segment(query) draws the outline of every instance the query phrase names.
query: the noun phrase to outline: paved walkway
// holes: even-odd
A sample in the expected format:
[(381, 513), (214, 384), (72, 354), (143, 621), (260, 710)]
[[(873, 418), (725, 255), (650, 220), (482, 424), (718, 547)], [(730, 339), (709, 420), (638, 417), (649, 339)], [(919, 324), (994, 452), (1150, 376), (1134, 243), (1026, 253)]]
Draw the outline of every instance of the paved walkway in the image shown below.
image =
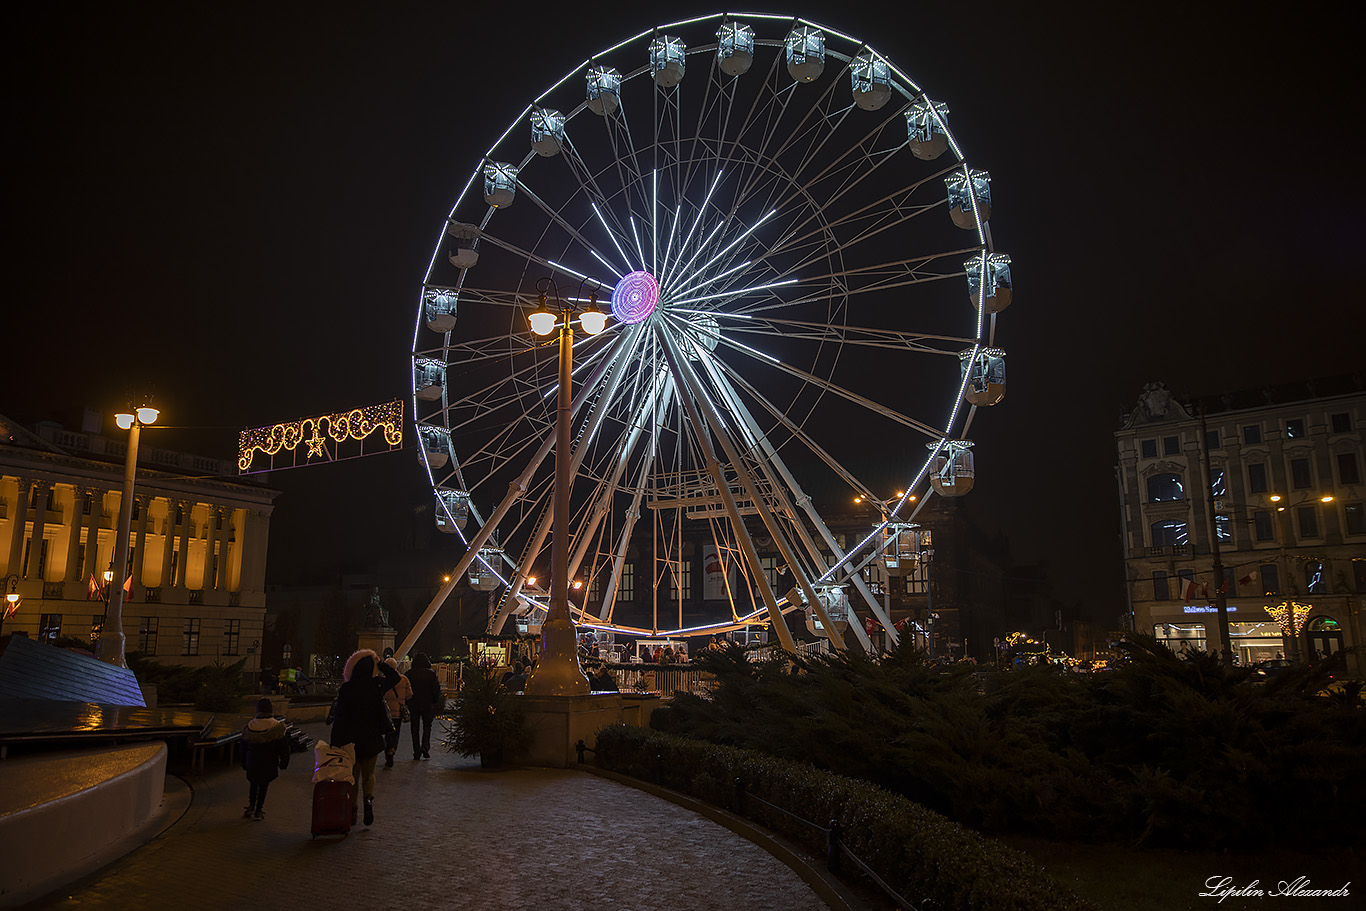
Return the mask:
[[(196, 908), (207, 909), (346, 907), (445, 907), (507, 911), (600, 909), (767, 911), (821, 911), (827, 906), (795, 872), (761, 848), (708, 819), (642, 791), (581, 771), (540, 769), (480, 770), (477, 761), (434, 751), (430, 761), (413, 761), (401, 751), (393, 769), (379, 768), (373, 827), (357, 824), (347, 838), (310, 838), (312, 753), (298, 753), (270, 788), (264, 821), (242, 819), (248, 786), (240, 770), (213, 770), (194, 782), (194, 798), (186, 814), (162, 835), (102, 871), (32, 905), (42, 909)], [(323, 725), (305, 726), (316, 737)]]

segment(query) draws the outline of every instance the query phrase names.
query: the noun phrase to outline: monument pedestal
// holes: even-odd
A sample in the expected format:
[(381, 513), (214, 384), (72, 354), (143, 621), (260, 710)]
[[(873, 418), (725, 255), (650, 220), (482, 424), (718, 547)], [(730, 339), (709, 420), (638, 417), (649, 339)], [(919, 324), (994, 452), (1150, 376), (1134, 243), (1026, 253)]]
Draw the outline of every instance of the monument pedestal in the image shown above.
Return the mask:
[(396, 637), (396, 630), (386, 626), (384, 627), (368, 627), (359, 629), (357, 649), (372, 649), (382, 658), (386, 649), (394, 648)]
[(566, 696), (547, 696), (525, 695), (519, 697), (524, 708), (531, 737), (529, 747), (510, 758), (514, 762), (541, 767), (568, 768), (577, 764), (576, 742), (582, 739), (588, 747), (594, 747), (597, 731), (604, 727), (617, 724), (648, 725), (649, 715), (659, 703), (659, 697), (611, 692)]

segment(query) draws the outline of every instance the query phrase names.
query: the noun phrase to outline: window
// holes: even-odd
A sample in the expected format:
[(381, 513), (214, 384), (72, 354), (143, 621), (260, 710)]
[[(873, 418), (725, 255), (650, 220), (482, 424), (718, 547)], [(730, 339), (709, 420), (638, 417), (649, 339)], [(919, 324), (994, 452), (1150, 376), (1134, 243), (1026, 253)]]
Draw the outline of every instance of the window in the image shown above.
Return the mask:
[(1175, 520), (1165, 520), (1151, 524), (1152, 545), (1156, 547), (1167, 546), (1183, 546), (1188, 543), (1186, 522)]
[(1306, 489), (1312, 486), (1311, 472), (1309, 460), (1305, 458), (1292, 459), (1290, 464), (1293, 488), (1298, 489)]
[(1167, 571), (1154, 571), (1152, 575), (1153, 591), (1153, 596), (1155, 600), (1170, 600), (1170, 595), (1168, 575)]
[(226, 621), (225, 635), (226, 639), (225, 654), (234, 656), (239, 654), (240, 630), (240, 619), (230, 619)]
[(1223, 497), (1227, 495), (1225, 480), (1225, 472), (1223, 468), (1211, 468), (1209, 473), (1210, 481), (1210, 494), (1214, 497)]
[(761, 555), (759, 559), (762, 571), (767, 579), (770, 586), (776, 588), (778, 582), (780, 557), (772, 555)]
[(131, 520), (139, 520), (141, 516), (142, 505), (139, 499), (135, 497), (133, 500), (131, 510)]
[(62, 618), (61, 614), (46, 613), (40, 614), (39, 627), (39, 640), (53, 643), (61, 634)]
[(1351, 432), (1352, 426), (1351, 415), (1348, 413), (1336, 413), (1331, 415), (1330, 419), (1331, 427), (1331, 432), (1335, 434), (1347, 433)]
[(1272, 515), (1269, 511), (1259, 510), (1253, 514), (1255, 540), (1261, 542), (1275, 541), (1275, 534)]
[(1315, 560), (1310, 560), (1305, 563), (1305, 579), (1307, 594), (1328, 594), (1327, 578), (1323, 563)]
[(1279, 568), (1277, 564), (1262, 564), (1260, 567), (1260, 576), (1262, 580), (1263, 595), (1278, 595), (1280, 590), (1279, 579)]
[(1318, 509), (1313, 506), (1305, 506), (1297, 509), (1297, 516), (1299, 524), (1300, 538), (1314, 538), (1319, 536)]
[(1247, 425), (1242, 428), (1243, 436), (1243, 440), (1245, 444), (1260, 444), (1262, 440), (1260, 429), (1260, 425)]
[(1179, 579), (1177, 597), (1184, 600), (1187, 591), (1193, 582), (1194, 577), (1192, 570), (1180, 570), (1178, 574)]
[(1356, 558), (1352, 560), (1353, 574), (1356, 592), (1366, 592), (1366, 559)]
[(1287, 439), (1300, 439), (1306, 437), (1305, 421), (1301, 418), (1294, 418), (1286, 420), (1285, 431)]
[(82, 502), (82, 514), (87, 516), (92, 513), (94, 504), (94, 494), (88, 493), (84, 495)]
[(185, 509), (183, 504), (177, 504), (175, 511), (175, 525), (179, 526), (185, 522)]
[(100, 637), (103, 630), (105, 619), (103, 616), (97, 616), (92, 618), (91, 628), (89, 638), (92, 643), (96, 642)]
[(157, 617), (145, 617), (141, 618), (138, 636), (138, 651), (150, 657), (156, 656), (156, 639), (159, 621)]
[(1175, 473), (1165, 473), (1152, 476), (1147, 480), (1148, 502), (1177, 501), (1184, 499), (1184, 491), (1180, 474)]
[(47, 572), (49, 541), (45, 537), (40, 543), (37, 570), (37, 578), (45, 581)]
[(620, 602), (631, 602), (635, 601), (634, 584), (634, 566), (630, 563), (623, 563), (617, 589), (616, 600)]
[(1231, 527), (1231, 518), (1227, 515), (1216, 515), (1216, 530), (1217, 538), (1220, 543), (1232, 542)]
[(1205, 445), (1208, 450), (1212, 450), (1219, 449), (1221, 445), (1220, 434), (1219, 430), (1207, 430), (1205, 437)]
[(171, 561), (169, 574), (166, 577), (168, 585), (174, 586), (180, 584), (179, 571), (179, 561), (180, 553), (179, 549), (173, 549), (171, 556)]
[(1249, 492), (1254, 493), (1263, 493), (1267, 492), (1269, 488), (1266, 463), (1252, 463), (1247, 466), (1249, 487)]
[(1360, 473), (1355, 452), (1338, 453), (1336, 458), (1340, 483), (1345, 486), (1352, 486), (1360, 483)]
[(200, 630), (200, 618), (187, 618), (184, 623), (182, 641), (182, 655), (189, 656), (198, 655)]
[(694, 597), (692, 585), (692, 560), (685, 556), (677, 563), (672, 564), (672, 572), (671, 577), (675, 587), (674, 596), (685, 601), (690, 601)]
[(1141, 440), (1141, 454), (1143, 458), (1149, 459), (1156, 458), (1158, 453), (1157, 448), (1157, 442), (1155, 439)]
[(1169, 436), (1163, 438), (1163, 450), (1165, 455), (1179, 455), (1180, 451), (1180, 440), (1178, 436)]
[(602, 597), (602, 585), (603, 573), (598, 573), (593, 576), (589, 585), (589, 600), (601, 602)]
[(1344, 505), (1345, 525), (1346, 533), (1350, 535), (1361, 535), (1366, 534), (1366, 513), (1363, 509), (1363, 504), (1358, 502)]

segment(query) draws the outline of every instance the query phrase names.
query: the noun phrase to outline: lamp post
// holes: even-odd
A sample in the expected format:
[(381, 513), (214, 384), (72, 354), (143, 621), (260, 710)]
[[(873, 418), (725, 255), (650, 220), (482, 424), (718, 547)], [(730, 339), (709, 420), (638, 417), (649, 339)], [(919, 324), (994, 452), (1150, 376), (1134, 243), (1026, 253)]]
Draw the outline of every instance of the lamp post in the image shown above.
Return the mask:
[(124, 600), (124, 585), (127, 577), (128, 549), (139, 439), (142, 426), (155, 423), (159, 416), (158, 409), (145, 405), (115, 415), (117, 426), (129, 431), (117, 537), (115, 541), (114, 574), (109, 584), (113, 586), (112, 592), (107, 586), (108, 597), (105, 622), (96, 649), (97, 655), (100, 659), (120, 667), (126, 667), (122, 612)]
[(17, 590), (20, 579), (18, 573), (13, 573), (4, 578), (3, 585), (5, 592), (5, 600), (3, 606), (0, 606), (0, 630), (3, 630), (3, 622), (11, 616), (17, 609), (22, 600)]
[(1291, 531), (1288, 506), (1298, 507), (1313, 501), (1326, 504), (1333, 502), (1334, 496), (1330, 493), (1315, 497), (1308, 497), (1293, 504), (1285, 503), (1285, 497), (1278, 493), (1271, 493), (1267, 499), (1274, 505), (1279, 518), (1278, 525), (1281, 563), (1283, 575), (1282, 585), (1285, 591), (1284, 614), (1280, 620), (1285, 648), (1286, 659), (1293, 663), (1300, 664), (1299, 629), (1295, 615), (1295, 602), (1290, 598), (1291, 568), (1288, 547)]
[[(577, 309), (572, 301), (563, 300), (553, 280), (546, 277), (538, 282), (539, 306), (529, 317), (532, 332), (544, 337), (558, 329), (559, 382), (557, 392), (554, 499), (552, 542), (552, 572), (549, 607), (542, 629), (541, 656), (536, 668), (528, 679), (523, 692), (529, 695), (571, 696), (588, 694), (591, 688), (578, 663), (576, 630), (568, 606), (568, 546), (571, 473), (571, 428), (573, 319)], [(606, 315), (597, 309), (595, 291), (590, 291), (587, 306), (578, 311), (580, 324), (587, 335), (596, 335), (605, 328)], [(557, 311), (549, 308), (547, 289), (553, 289)], [(580, 285), (580, 296), (583, 291), (585, 280)]]

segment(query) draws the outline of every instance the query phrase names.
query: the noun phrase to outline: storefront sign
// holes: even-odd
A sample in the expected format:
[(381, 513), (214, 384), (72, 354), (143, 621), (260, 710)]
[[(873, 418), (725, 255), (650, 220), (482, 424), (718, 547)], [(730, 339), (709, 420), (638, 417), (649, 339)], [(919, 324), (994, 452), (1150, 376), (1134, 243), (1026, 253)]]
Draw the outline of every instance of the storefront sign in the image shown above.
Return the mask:
[[(1212, 605), (1187, 605), (1183, 607), (1183, 613), (1188, 614), (1196, 614), (1217, 613), (1217, 607)], [(1226, 609), (1231, 613), (1239, 609), (1233, 605), (1228, 605)]]

